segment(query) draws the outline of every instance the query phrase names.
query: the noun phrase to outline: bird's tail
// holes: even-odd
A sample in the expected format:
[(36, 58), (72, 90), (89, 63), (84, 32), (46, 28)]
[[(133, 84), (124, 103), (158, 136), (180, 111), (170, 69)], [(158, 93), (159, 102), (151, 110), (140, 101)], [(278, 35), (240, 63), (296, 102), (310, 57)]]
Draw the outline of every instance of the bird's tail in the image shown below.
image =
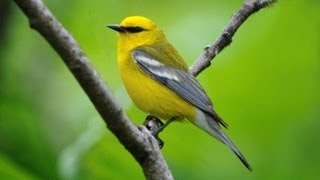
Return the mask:
[(212, 117), (204, 113), (200, 110), (198, 110), (198, 113), (196, 118), (192, 123), (209, 134), (228, 146), (241, 161), (251, 172), (252, 170), (252, 168), (251, 167), (245, 158), (239, 150), (234, 144), (222, 130), (219, 125), (217, 121)]

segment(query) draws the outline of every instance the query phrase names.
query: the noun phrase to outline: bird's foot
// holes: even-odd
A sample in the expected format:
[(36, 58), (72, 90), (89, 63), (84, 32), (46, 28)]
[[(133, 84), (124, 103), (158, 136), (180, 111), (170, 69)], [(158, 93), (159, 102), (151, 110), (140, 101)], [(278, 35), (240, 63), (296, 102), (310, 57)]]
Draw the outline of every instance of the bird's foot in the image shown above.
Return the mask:
[(164, 126), (164, 123), (159, 119), (153, 116), (149, 115), (146, 118), (146, 119), (143, 124), (145, 125), (145, 126), (156, 139), (158, 142), (160, 149), (164, 146), (164, 142), (158, 137), (158, 134), (165, 128), (161, 128)]

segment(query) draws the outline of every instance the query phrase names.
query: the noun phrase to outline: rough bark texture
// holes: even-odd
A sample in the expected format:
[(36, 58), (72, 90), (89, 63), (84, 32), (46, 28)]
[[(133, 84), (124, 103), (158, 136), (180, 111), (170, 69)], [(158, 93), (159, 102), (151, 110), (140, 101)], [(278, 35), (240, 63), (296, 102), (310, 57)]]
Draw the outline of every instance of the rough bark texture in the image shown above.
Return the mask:
[[(86, 56), (77, 44), (75, 40), (61, 24), (57, 20), (42, 2), (41, 0), (14, 0), (16, 3), (29, 19), (30, 26), (41, 34), (55, 50), (58, 53), (86, 93), (105, 122), (107, 126), (115, 135), (124, 146), (134, 157), (138, 161), (142, 168), (146, 179), (174, 179), (160, 151), (158, 144), (156, 140), (147, 129), (143, 126), (136, 127), (128, 118), (110, 92), (111, 92), (93, 68)], [(203, 70), (210, 65), (210, 61), (225, 47), (231, 43), (232, 36), (244, 21), (253, 13), (273, 2), (272, 0), (246, 0), (239, 12), (234, 15), (225, 29), (222, 34), (214, 44), (206, 48), (200, 57), (190, 69), (190, 71), (193, 75), (197, 75)]]
[(95, 107), (102, 117), (108, 127), (131, 154), (132, 154), (142, 167), (144, 174), (147, 179), (173, 179), (172, 175), (161, 153), (156, 140), (144, 126), (137, 128), (128, 118), (110, 92), (111, 92), (106, 85), (101, 79), (98, 74), (93, 68), (85, 54), (82, 51), (75, 40), (57, 20), (41, 1), (42, 0), (15, 0), (16, 3), (25, 14), (28, 17), (31, 28), (39, 32), (50, 44), (60, 56), (78, 81), (82, 88), (86, 93)]

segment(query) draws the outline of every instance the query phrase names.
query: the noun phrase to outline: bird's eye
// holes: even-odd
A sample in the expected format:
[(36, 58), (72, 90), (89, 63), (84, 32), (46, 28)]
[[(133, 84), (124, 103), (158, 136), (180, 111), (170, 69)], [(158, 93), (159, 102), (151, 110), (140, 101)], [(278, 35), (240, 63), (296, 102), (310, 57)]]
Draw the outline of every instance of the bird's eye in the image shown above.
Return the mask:
[(137, 26), (134, 27), (127, 27), (123, 28), (128, 32), (133, 33), (138, 33), (143, 31), (146, 30), (141, 27)]

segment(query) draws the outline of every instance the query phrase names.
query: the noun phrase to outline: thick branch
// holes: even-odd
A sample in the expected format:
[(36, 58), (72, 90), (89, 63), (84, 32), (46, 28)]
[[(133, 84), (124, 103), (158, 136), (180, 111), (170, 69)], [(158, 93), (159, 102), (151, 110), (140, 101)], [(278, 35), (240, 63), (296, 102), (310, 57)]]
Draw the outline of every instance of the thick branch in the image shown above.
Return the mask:
[(232, 42), (232, 38), (238, 29), (249, 16), (263, 8), (275, 2), (275, 0), (246, 0), (239, 11), (234, 15), (233, 16), (229, 22), (229, 23), (222, 33), (218, 38), (215, 43), (205, 48), (203, 52), (200, 56), (191, 67), (190, 66), (189, 72), (195, 76), (196, 76), (200, 73), (205, 69), (210, 66), (211, 62), (215, 57), (220, 52)]
[(110, 93), (111, 92), (93, 68), (88, 59), (77, 44), (75, 40), (57, 20), (42, 2), (41, 0), (15, 0), (16, 3), (29, 19), (30, 26), (41, 34), (58, 53), (75, 77), (94, 105), (97, 110), (100, 114), (110, 130), (116, 135), (119, 140), (141, 165), (147, 179), (173, 179), (170, 171), (160, 151), (156, 140), (144, 126), (137, 128), (128, 118)]

